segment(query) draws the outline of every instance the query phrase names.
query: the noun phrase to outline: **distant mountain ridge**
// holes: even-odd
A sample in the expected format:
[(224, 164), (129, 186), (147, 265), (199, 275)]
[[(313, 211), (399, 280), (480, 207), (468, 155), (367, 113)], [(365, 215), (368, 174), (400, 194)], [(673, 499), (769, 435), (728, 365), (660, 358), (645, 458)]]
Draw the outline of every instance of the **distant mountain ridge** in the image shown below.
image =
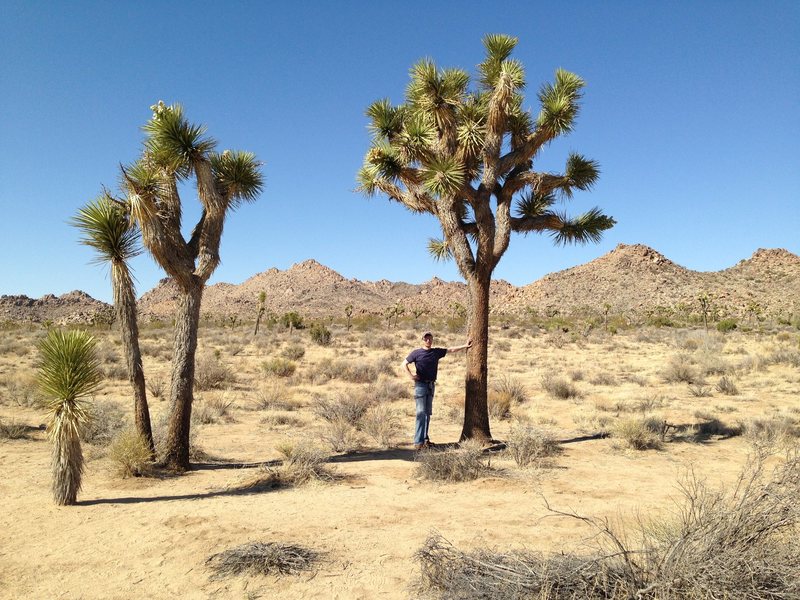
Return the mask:
[[(725, 315), (741, 317), (756, 304), (765, 315), (779, 316), (800, 313), (800, 257), (784, 249), (759, 249), (749, 258), (721, 271), (711, 272), (692, 271), (675, 263), (648, 246), (620, 244), (612, 251), (590, 262), (551, 274), (519, 288), (503, 280), (492, 281), (491, 304), (494, 314), (519, 314), (532, 310), (540, 314), (558, 312), (565, 314), (578, 310), (631, 314), (638, 314), (661, 307), (693, 306), (699, 293), (708, 292)], [(202, 314), (211, 317), (237, 316), (246, 319), (255, 319), (260, 291), (266, 292), (266, 308), (278, 314), (293, 310), (310, 318), (328, 316), (343, 317), (345, 305), (353, 304), (354, 314), (379, 314), (399, 302), (406, 308), (406, 315), (416, 308), (434, 315), (448, 315), (454, 302), (467, 305), (466, 284), (434, 278), (422, 284), (350, 279), (310, 258), (283, 271), (275, 268), (256, 274), (240, 284), (218, 283), (207, 287), (203, 297)], [(59, 297), (49, 295), (37, 300), (21, 296), (0, 296), (0, 319), (10, 321), (90, 322), (110, 307), (77, 290)], [(140, 319), (170, 320), (174, 311), (178, 291), (171, 279), (164, 279), (139, 299)]]

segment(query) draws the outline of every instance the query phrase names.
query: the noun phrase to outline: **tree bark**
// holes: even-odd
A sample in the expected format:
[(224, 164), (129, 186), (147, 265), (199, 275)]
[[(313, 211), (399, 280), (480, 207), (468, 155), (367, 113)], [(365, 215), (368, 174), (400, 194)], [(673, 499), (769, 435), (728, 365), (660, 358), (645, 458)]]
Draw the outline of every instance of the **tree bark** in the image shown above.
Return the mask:
[(195, 278), (194, 285), (187, 289), (182, 289), (179, 296), (175, 327), (173, 368), (171, 386), (171, 414), (165, 447), (165, 452), (161, 462), (164, 467), (178, 471), (189, 470), (190, 426), (193, 397), (193, 386), (195, 370), (195, 360), (203, 286), (202, 282)]
[(155, 448), (147, 399), (144, 373), (138, 335), (138, 325), (136, 303), (131, 282), (115, 281), (115, 302), (117, 310), (117, 315), (120, 323), (123, 346), (125, 351), (129, 380), (133, 390), (135, 424), (137, 432), (143, 437), (149, 448), (152, 456), (155, 456)]
[(488, 410), (488, 339), (489, 317), (489, 297), (491, 274), (484, 276), (476, 275), (468, 278), (469, 306), (469, 337), (472, 341), (472, 346), (467, 352), (467, 366), (465, 380), (465, 412), (461, 440), (472, 439), (487, 441), (492, 439), (490, 428)]

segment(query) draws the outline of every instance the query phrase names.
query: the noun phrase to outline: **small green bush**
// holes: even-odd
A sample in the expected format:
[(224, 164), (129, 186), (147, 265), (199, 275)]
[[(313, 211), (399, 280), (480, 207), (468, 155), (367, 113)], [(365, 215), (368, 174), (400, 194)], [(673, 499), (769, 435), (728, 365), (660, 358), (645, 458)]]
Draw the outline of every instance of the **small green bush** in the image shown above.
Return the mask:
[(262, 368), (266, 374), (281, 377), (290, 377), (296, 372), (296, 364), (289, 360), (277, 357), (263, 363)]
[(736, 329), (738, 325), (736, 320), (732, 318), (727, 318), (719, 321), (716, 326), (717, 330), (724, 333), (729, 332)]
[(317, 322), (312, 325), (309, 331), (312, 340), (319, 345), (326, 346), (331, 343), (331, 331), (322, 323)]
[(561, 447), (555, 438), (545, 430), (529, 427), (515, 427), (510, 434), (506, 446), (506, 451), (514, 460), (517, 465), (524, 468), (533, 464), (539, 464), (561, 452)]
[(128, 428), (120, 432), (114, 439), (109, 448), (109, 457), (116, 467), (117, 474), (123, 478), (143, 476), (149, 474), (152, 469), (152, 455), (145, 439), (134, 429)]
[(644, 418), (628, 418), (619, 420), (614, 426), (612, 436), (620, 441), (624, 447), (637, 450), (657, 449), (661, 447), (663, 440), (663, 420), (653, 417), (646, 417)]
[(281, 351), (281, 356), (289, 360), (299, 360), (304, 357), (306, 352), (305, 348), (302, 344), (298, 343), (289, 344), (289, 345)]
[(579, 392), (576, 386), (572, 383), (562, 378), (556, 377), (551, 375), (547, 375), (542, 380), (542, 387), (551, 397), (564, 400), (579, 397)]

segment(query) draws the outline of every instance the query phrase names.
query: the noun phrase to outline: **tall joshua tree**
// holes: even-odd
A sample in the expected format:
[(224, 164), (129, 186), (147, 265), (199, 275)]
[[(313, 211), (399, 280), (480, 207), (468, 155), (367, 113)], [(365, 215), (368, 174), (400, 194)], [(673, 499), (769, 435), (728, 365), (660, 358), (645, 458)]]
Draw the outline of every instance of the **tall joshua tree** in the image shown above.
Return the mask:
[(40, 358), (38, 379), (40, 387), (49, 400), (48, 404), (49, 416), (46, 434), (53, 443), (52, 464), (52, 490), (55, 503), (59, 505), (72, 505), (76, 503), (78, 491), (80, 490), (83, 470), (83, 458), (79, 434), (90, 418), (89, 413), (82, 398), (92, 393), (101, 381), (99, 362), (96, 356), (94, 339), (84, 331), (69, 331), (51, 330), (39, 346)]
[(153, 456), (155, 451), (146, 392), (146, 387), (139, 341), (135, 288), (129, 266), (129, 260), (141, 253), (139, 230), (131, 221), (125, 204), (114, 199), (107, 192), (80, 209), (71, 222), (83, 233), (82, 243), (95, 249), (97, 256), (94, 262), (109, 265), (112, 284), (114, 305), (120, 325), (129, 378), (134, 394), (135, 425), (138, 432), (146, 442)]
[(563, 174), (536, 172), (533, 163), (540, 150), (552, 140), (571, 131), (577, 116), (584, 83), (577, 75), (558, 69), (553, 83), (544, 84), (537, 95), (542, 107), (537, 117), (523, 109), (524, 69), (520, 62), (510, 57), (518, 39), (504, 35), (488, 35), (483, 39), (487, 58), (478, 66), (479, 84), (471, 91), (469, 74), (459, 69), (439, 69), (427, 58), (412, 66), (404, 104), (393, 106), (385, 99), (373, 103), (367, 110), (374, 138), (358, 176), (360, 190), (369, 195), (381, 193), (415, 213), (430, 213), (438, 218), (444, 238), (430, 241), (429, 248), (436, 258), (453, 258), (469, 289), (469, 334), (474, 344), (467, 356), (464, 423), (461, 438), (491, 439), (487, 405), (489, 294), (491, 275), (509, 245), (511, 233), (550, 233), (557, 244), (593, 242), (616, 222), (596, 208), (572, 218), (553, 208), (558, 199), (571, 199), (575, 190), (589, 190), (598, 178), (598, 164), (576, 153), (568, 156)]
[[(170, 394), (172, 408), (162, 465), (179, 471), (189, 469), (189, 438), (197, 341), (201, 302), (204, 286), (220, 262), (219, 250), (226, 215), (242, 203), (254, 201), (262, 189), (263, 181), (259, 164), (253, 153), (240, 151), (214, 152), (216, 142), (205, 135), (205, 127), (190, 123), (184, 116), (182, 107), (177, 104), (168, 106), (160, 102), (154, 106), (152, 118), (144, 127), (146, 136), (142, 155), (138, 161), (123, 170), (123, 181), (132, 216), (140, 228), (145, 248), (174, 281), (179, 290), (175, 323), (173, 364)], [(202, 212), (187, 241), (182, 234), (182, 201), (177, 186), (193, 176)]]

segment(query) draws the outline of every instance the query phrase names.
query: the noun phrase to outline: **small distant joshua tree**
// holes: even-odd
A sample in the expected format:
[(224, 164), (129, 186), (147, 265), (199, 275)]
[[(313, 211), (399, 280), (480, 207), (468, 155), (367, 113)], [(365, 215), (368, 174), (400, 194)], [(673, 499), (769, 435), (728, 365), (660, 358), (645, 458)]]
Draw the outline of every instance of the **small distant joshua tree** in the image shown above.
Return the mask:
[(415, 322), (416, 323), (420, 317), (428, 313), (427, 309), (421, 308), (413, 308), (411, 312)]
[(708, 331), (708, 321), (709, 315), (711, 311), (712, 300), (712, 296), (706, 292), (702, 292), (697, 298), (697, 300), (700, 305), (701, 313), (703, 318), (704, 326), (707, 333)]
[(258, 298), (258, 305), (256, 322), (255, 324), (254, 335), (258, 335), (260, 323), (266, 311), (266, 291), (260, 291)]
[(50, 398), (48, 405), (49, 417), (47, 427), (47, 436), (53, 444), (52, 463), (52, 490), (55, 503), (59, 505), (75, 505), (80, 488), (84, 464), (80, 439), (81, 432), (91, 418), (83, 398), (95, 391), (101, 381), (99, 361), (96, 355), (94, 338), (84, 331), (71, 331), (51, 330), (40, 344), (39, 385), (43, 393)]
[(347, 319), (346, 327), (348, 332), (351, 328), (351, 324), (353, 311), (353, 304), (349, 304), (345, 307), (344, 311)]

